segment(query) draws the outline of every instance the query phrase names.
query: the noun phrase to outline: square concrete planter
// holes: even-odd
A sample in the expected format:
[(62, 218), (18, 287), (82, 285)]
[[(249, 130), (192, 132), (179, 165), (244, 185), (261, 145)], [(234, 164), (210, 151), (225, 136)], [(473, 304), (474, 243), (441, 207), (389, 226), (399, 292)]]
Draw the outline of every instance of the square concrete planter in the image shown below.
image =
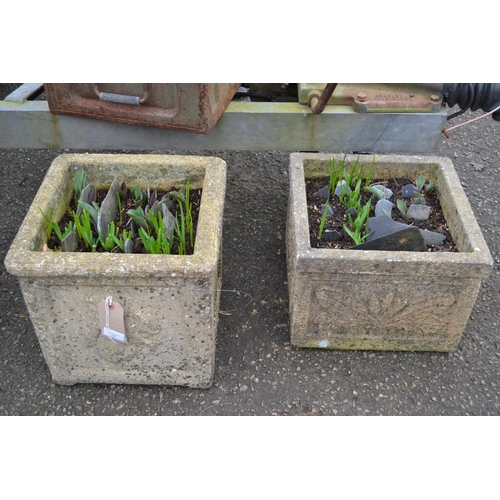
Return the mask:
[[(437, 190), (450, 231), (459, 251), (452, 253), (314, 249), (310, 244), (306, 198), (305, 179), (328, 177), (328, 163), (332, 155), (320, 154), (292, 154), (290, 164), (290, 193), (287, 226), (287, 260), (290, 297), (291, 343), (298, 347), (344, 349), (454, 351), (458, 345), (480, 288), (482, 279), (489, 275), (493, 264), (491, 256), (451, 161), (447, 158), (407, 156), (376, 156), (372, 179), (398, 177), (413, 179), (421, 174), (437, 184)], [(349, 155), (346, 159), (346, 166), (352, 165), (359, 156)], [(333, 155), (339, 162), (345, 155)], [(366, 165), (371, 161), (372, 156), (366, 156)]]
[[(52, 164), (5, 259), (7, 271), (18, 277), (26, 304), (44, 355), (55, 382), (60, 384), (91, 383), (180, 385), (207, 389), (213, 380), (219, 300), (223, 209), (226, 183), (226, 163), (219, 158), (157, 155), (60, 155)], [(55, 221), (62, 217), (72, 196), (74, 174), (80, 168), (84, 169), (90, 182), (98, 188), (108, 188), (115, 176), (130, 188), (137, 184), (165, 190), (184, 185), (190, 172), (192, 189), (203, 188), (194, 253), (186, 256), (109, 253), (41, 252), (46, 237), (40, 208), (47, 214), (52, 207)], [(129, 341), (125, 344), (114, 342), (100, 334), (98, 303), (111, 295), (124, 309), (125, 332)]]

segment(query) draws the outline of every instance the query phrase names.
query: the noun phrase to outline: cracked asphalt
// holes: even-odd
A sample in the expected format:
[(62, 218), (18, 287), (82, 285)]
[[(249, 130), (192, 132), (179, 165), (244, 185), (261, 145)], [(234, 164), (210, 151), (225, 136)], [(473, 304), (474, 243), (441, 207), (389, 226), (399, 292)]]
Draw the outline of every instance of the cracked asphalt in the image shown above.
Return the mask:
[[(89, 385), (60, 386), (53, 383), (42, 354), (16, 278), (8, 275), (2, 262), (51, 161), (65, 150), (0, 150), (1, 193), (0, 200), (0, 415), (203, 415), (260, 415), (265, 416), (304, 415), (309, 416), (394, 415), (500, 415), (500, 341), (499, 337), (500, 243), (500, 123), (487, 118), (452, 131), (449, 140), (443, 137), (437, 154), (452, 159), (494, 260), (492, 275), (484, 281), (458, 350), (452, 353), (341, 351), (296, 349), (290, 345), (288, 323), (288, 293), (285, 254), (285, 226), (288, 192), (288, 153), (211, 151), (179, 153), (218, 156), (228, 163), (228, 178), (223, 235), (223, 289), (241, 292), (222, 292), (218, 328), (214, 385), (209, 389), (157, 386)], [(479, 112), (462, 114), (454, 123), (478, 116)], [(0, 85), (0, 99), (6, 95), (9, 86)]]

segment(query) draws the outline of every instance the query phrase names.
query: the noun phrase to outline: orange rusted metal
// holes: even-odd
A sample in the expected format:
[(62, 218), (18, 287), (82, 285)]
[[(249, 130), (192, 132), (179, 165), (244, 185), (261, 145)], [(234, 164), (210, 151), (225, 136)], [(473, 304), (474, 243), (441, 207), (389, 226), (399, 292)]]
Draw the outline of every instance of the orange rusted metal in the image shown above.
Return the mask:
[(171, 129), (204, 134), (208, 134), (227, 107), (241, 84), (229, 83), (208, 84), (204, 83), (169, 83), (165, 84), (109, 83), (94, 84), (90, 83), (51, 83), (44, 85), (49, 108), (52, 113), (78, 116), (147, 126)]
[(329, 92), (334, 84), (308, 83), (298, 83), (299, 103), (311, 105), (315, 103), (318, 96), (326, 96), (328, 105), (344, 105), (351, 106), (356, 113), (390, 113), (394, 112), (403, 113), (432, 113), (437, 112), (443, 107), (441, 91), (442, 84), (433, 84), (351, 83), (339, 83), (334, 88), (335, 92)]

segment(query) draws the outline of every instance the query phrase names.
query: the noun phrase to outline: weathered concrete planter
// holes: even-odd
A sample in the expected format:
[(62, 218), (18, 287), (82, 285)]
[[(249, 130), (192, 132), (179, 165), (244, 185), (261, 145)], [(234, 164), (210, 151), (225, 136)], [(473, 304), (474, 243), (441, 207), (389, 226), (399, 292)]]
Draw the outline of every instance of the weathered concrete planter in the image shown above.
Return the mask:
[[(405, 156), (376, 156), (372, 179), (397, 177), (414, 178), (420, 174), (435, 182), (448, 226), (460, 252), (444, 253), (313, 249), (310, 245), (306, 200), (305, 179), (327, 177), (330, 155), (316, 154), (292, 154), (290, 169), (290, 194), (287, 227), (287, 258), (290, 295), (291, 343), (298, 347), (308, 347), (340, 349), (407, 350), (449, 351), (456, 350), (483, 280), (492, 270), (492, 259), (474, 215), (450, 160), (445, 158)], [(346, 157), (346, 165), (352, 165), (358, 156)], [(334, 155), (340, 161), (344, 155)]]
[[(212, 384), (215, 358), (215, 343), (219, 303), (223, 205), (226, 185), (226, 163), (218, 158), (156, 155), (88, 155), (62, 155), (53, 162), (11, 247), (5, 261), (7, 270), (18, 277), (28, 310), (54, 381), (59, 384), (92, 383), (183, 385), (205, 388)], [(192, 188), (203, 188), (194, 252), (192, 256), (107, 253), (57, 253), (41, 251), (45, 241), (44, 224), (39, 208), (47, 214), (52, 206), (55, 221), (59, 220), (66, 210), (72, 195), (74, 174), (80, 168), (84, 169), (90, 182), (99, 187), (109, 187), (115, 175), (130, 187), (139, 183), (143, 189), (148, 185), (152, 188), (167, 189), (184, 185), (190, 171)], [(123, 307), (128, 344), (116, 343), (101, 335), (97, 304), (109, 295)]]

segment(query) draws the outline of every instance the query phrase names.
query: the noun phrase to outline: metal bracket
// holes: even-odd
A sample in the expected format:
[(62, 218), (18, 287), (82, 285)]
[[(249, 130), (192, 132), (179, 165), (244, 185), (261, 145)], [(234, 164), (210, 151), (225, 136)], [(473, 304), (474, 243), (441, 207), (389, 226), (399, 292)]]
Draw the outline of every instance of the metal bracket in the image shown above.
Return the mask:
[(138, 106), (145, 103), (149, 95), (149, 84), (143, 84), (144, 93), (142, 97), (127, 95), (123, 95), (114, 93), (104, 92), (99, 91), (98, 84), (94, 84), (94, 91), (97, 96), (100, 100), (110, 102), (121, 104), (135, 105)]
[[(330, 94), (326, 104), (331, 105), (345, 105), (350, 106), (358, 113), (388, 113), (392, 112), (407, 113), (436, 113), (443, 107), (442, 94), (442, 84), (381, 84), (349, 83), (347, 84), (337, 84), (334, 88), (335, 92)], [(321, 94), (334, 84), (300, 83), (298, 87), (299, 103), (310, 104), (313, 97)]]

